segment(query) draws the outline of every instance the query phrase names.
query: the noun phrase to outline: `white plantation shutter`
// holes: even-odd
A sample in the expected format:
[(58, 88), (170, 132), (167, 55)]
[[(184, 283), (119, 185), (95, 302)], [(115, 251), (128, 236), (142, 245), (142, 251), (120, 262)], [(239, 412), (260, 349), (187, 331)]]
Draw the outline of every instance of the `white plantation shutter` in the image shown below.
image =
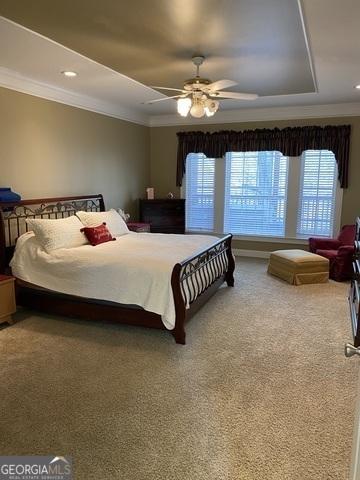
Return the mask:
[(287, 183), (288, 159), (279, 152), (271, 151), (263, 152), (233, 152), (226, 154), (225, 206), (224, 219), (224, 231), (236, 234), (250, 235), (285, 236), (286, 197)]
[(198, 153), (196, 154), (192, 153), (187, 156), (186, 163), (186, 231), (213, 231), (214, 227), (214, 217), (215, 209), (214, 205), (215, 189), (215, 159), (207, 158), (204, 154)]
[(311, 235), (330, 236), (333, 234), (333, 227), (335, 212), (336, 186), (337, 176), (337, 168), (335, 156), (331, 151), (325, 150), (306, 150), (302, 156), (302, 166), (297, 225), (297, 234), (305, 236)]

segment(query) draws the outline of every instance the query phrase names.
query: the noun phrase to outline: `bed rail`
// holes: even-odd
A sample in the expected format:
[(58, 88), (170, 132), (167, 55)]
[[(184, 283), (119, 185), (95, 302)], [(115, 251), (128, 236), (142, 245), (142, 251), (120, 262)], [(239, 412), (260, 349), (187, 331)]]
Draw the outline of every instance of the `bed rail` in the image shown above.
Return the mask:
[[(196, 304), (196, 311), (218, 287), (225, 280), (229, 286), (234, 286), (234, 280), (233, 274), (235, 266), (234, 258), (232, 254), (231, 245), (232, 235), (228, 234), (214, 243), (209, 247), (179, 263), (175, 265), (172, 275), (172, 283), (176, 313), (176, 324), (173, 333), (177, 342), (185, 344), (185, 323), (187, 319), (193, 312), (192, 306)], [(201, 303), (201, 297), (205, 299)]]

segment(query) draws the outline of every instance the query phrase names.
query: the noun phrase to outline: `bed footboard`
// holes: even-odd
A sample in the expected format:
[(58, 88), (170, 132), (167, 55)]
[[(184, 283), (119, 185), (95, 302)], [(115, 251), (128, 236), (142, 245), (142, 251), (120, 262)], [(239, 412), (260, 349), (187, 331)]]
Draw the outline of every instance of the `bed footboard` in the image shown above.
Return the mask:
[(185, 344), (185, 323), (207, 300), (219, 287), (225, 280), (228, 286), (234, 286), (234, 279), (233, 274), (235, 267), (234, 259), (231, 248), (232, 235), (228, 234), (214, 243), (208, 248), (181, 262), (176, 264), (173, 270), (171, 282), (173, 291), (176, 314), (176, 321), (173, 334), (177, 343)]

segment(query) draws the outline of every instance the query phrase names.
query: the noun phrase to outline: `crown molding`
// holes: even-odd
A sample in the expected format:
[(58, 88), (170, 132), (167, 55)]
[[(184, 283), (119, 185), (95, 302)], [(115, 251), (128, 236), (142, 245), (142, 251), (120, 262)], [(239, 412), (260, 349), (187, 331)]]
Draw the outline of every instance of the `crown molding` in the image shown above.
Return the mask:
[(0, 86), (6, 88), (42, 98), (78, 108), (90, 111), (141, 125), (149, 126), (149, 116), (140, 112), (130, 109), (128, 109), (99, 100), (95, 98), (73, 92), (23, 76), (18, 73), (0, 66)]
[(190, 117), (185, 119), (177, 114), (167, 115), (161, 115), (151, 116), (149, 124), (151, 127), (172, 126), (187, 125), (236, 123), (279, 120), (301, 119), (306, 118), (319, 118), (349, 116), (360, 116), (360, 103), (341, 103), (337, 104), (276, 107), (243, 109), (223, 111), (218, 111), (214, 117), (197, 119)]

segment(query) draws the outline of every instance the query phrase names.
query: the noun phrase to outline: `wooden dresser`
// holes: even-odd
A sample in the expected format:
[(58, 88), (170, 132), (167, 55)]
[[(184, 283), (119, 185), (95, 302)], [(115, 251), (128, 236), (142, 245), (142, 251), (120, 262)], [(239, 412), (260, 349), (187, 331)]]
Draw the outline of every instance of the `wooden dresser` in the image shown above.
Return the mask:
[(140, 199), (140, 222), (150, 223), (151, 227), (151, 232), (156, 233), (166, 233), (185, 234), (185, 199), (158, 199), (150, 200)]
[(356, 223), (355, 250), (353, 262), (353, 277), (351, 281), (349, 296), (349, 301), (352, 329), (354, 340), (354, 346), (359, 348), (360, 344), (360, 326), (359, 322), (360, 306), (360, 218), (357, 218)]

